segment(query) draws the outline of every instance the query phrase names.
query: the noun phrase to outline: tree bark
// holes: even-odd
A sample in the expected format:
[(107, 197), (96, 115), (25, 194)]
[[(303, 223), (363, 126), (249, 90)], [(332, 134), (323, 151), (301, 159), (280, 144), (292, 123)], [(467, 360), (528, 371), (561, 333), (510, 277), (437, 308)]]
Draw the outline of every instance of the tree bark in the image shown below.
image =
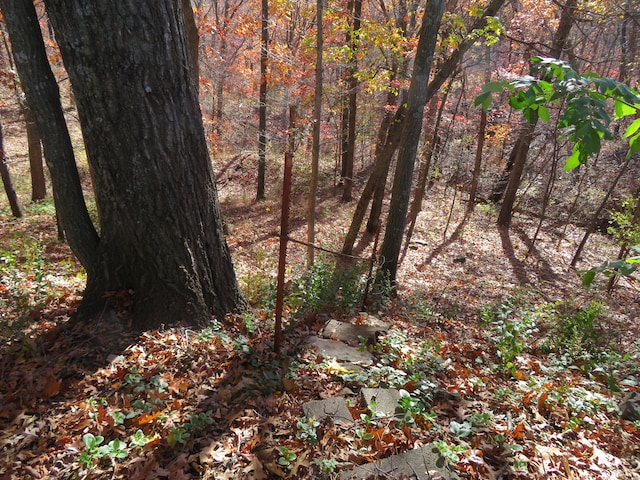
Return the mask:
[(315, 254), (314, 244), (315, 238), (315, 217), (320, 151), (321, 118), (322, 108), (323, 78), (323, 5), (324, 0), (317, 0), (316, 5), (316, 21), (317, 25), (316, 46), (315, 92), (313, 116), (311, 175), (307, 211), (307, 265), (309, 269), (314, 264)]
[[(443, 112), (448, 96), (451, 83), (443, 95), (438, 109), (437, 96), (433, 96), (430, 101), (427, 111), (428, 118), (425, 139), (425, 147), (423, 157), (423, 162), (419, 171), (418, 179), (413, 200), (410, 207), (407, 222), (409, 226), (406, 233), (404, 243), (404, 247), (401, 259), (404, 259), (416, 225), (418, 215), (422, 208), (422, 204), (428, 181), (433, 156), (439, 145), (439, 130)], [(433, 118), (433, 124), (432, 129), (429, 116)]]
[(352, 57), (348, 68), (349, 74), (347, 82), (348, 90), (347, 141), (347, 149), (344, 161), (344, 180), (342, 201), (346, 202), (351, 201), (352, 195), (356, 135), (357, 103), (357, 97), (358, 81), (356, 75), (358, 67), (357, 60), (357, 50), (359, 42), (358, 37), (361, 23), (362, 5), (362, 0), (353, 0), (353, 14), (352, 33), (348, 33), (348, 40), (351, 45), (351, 53)]
[(25, 122), (25, 127), (27, 138), (29, 162), (30, 166), (31, 184), (31, 201), (36, 202), (42, 200), (46, 197), (46, 184), (43, 161), (41, 138), (37, 125), (35, 117), (32, 111), (27, 104), (23, 100), (21, 108)]
[[(469, 197), (466, 211), (467, 216), (474, 210), (481, 171), (487, 122), (487, 113), (485, 109), (481, 109), (480, 123), (478, 129), (478, 138), (474, 160), (474, 165), (469, 193)], [(485, 52), (485, 64), (484, 79), (485, 83), (489, 82), (491, 78), (491, 52), (490, 47), (487, 46)]]
[(259, 126), (258, 153), (259, 157), (256, 200), (260, 201), (265, 199), (266, 150), (267, 141), (266, 128), (267, 104), (267, 73), (268, 51), (269, 36), (268, 23), (268, 0), (261, 0), (261, 38), (260, 61), (259, 111)]
[[(373, 170), (365, 185), (360, 198), (356, 206), (350, 227), (343, 243), (341, 253), (345, 255), (352, 255), (353, 247), (369, 203), (376, 189), (381, 185), (384, 187), (393, 155), (397, 147), (400, 135), (402, 122), (406, 110), (405, 103), (406, 92), (403, 92), (403, 99), (395, 115), (387, 112), (381, 123), (375, 154), (375, 160)], [(390, 94), (387, 99), (387, 105), (394, 104), (396, 95)], [(389, 138), (390, 134), (394, 138)]]
[(22, 214), (16, 193), (13, 187), (8, 166), (6, 160), (3, 136), (2, 124), (0, 121), (0, 174), (13, 216), (17, 218), (21, 218)]
[(404, 231), (415, 158), (420, 138), (424, 108), (428, 99), (428, 92), (427, 87), (430, 74), (437, 37), (445, 6), (445, 0), (430, 0), (427, 4), (422, 23), (408, 96), (407, 109), (407, 115), (403, 129), (392, 191), (389, 217), (380, 253), (381, 263), (379, 279), (384, 281), (385, 277), (394, 286), (397, 271), (398, 261)]
[[(514, 159), (513, 167), (509, 172), (508, 179), (505, 185), (506, 189), (497, 222), (498, 226), (508, 227), (511, 221), (512, 212), (521, 178), (527, 158), (533, 135), (538, 119), (536, 114), (533, 121), (522, 129), (510, 157)], [(556, 31), (550, 51), (550, 55), (556, 58), (560, 58), (564, 52), (567, 44), (569, 34), (574, 23), (574, 12), (577, 4), (577, 0), (568, 0), (562, 8), (561, 18)], [(500, 189), (494, 189), (493, 198), (499, 198), (501, 195)]]
[(45, 160), (50, 171), (57, 214), (71, 248), (87, 272), (88, 279), (93, 279), (97, 266), (97, 256), (98, 236), (87, 211), (79, 177), (74, 158), (74, 152), (65, 121), (60, 101), (58, 86), (49, 65), (36, 12), (32, 2), (21, 0), (1, 0), (0, 4), (12, 45), (13, 55), (27, 102), (33, 110), (42, 139)]
[(69, 0), (49, 0), (47, 7), (74, 91), (88, 159), (92, 172), (101, 228), (96, 279), (87, 289), (80, 310), (91, 314), (107, 292), (130, 288), (134, 293), (133, 327), (148, 328), (179, 322), (202, 325), (208, 323), (211, 313), (220, 317), (231, 311), (242, 309), (246, 305), (238, 286), (223, 231), (216, 190), (207, 149), (187, 41), (181, 3), (169, 0), (106, 2)]
[(199, 87), (199, 35), (194, 13), (191, 4), (191, 0), (181, 0), (186, 32), (187, 36), (188, 46), (194, 74), (193, 75), (196, 85), (197, 90)]

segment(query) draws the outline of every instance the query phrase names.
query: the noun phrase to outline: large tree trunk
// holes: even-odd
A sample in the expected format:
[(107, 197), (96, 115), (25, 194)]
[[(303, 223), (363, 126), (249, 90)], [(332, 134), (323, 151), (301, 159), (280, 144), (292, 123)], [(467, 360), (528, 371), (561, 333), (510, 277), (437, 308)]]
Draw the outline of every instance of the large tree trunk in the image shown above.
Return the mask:
[(32, 2), (23, 0), (1, 0), (0, 5), (10, 37), (16, 66), (27, 101), (35, 116), (42, 139), (45, 159), (51, 175), (56, 210), (70, 246), (87, 272), (89, 280), (93, 278), (97, 263), (97, 252), (98, 236), (87, 211), (74, 156), (74, 152), (65, 121), (60, 101), (58, 86), (49, 65), (36, 12)]
[(69, 0), (49, 0), (47, 7), (74, 91), (88, 159), (92, 172), (101, 228), (96, 279), (85, 294), (81, 308), (86, 312), (99, 305), (106, 292), (130, 288), (134, 293), (134, 326), (144, 328), (181, 321), (196, 324), (207, 324), (210, 313), (220, 316), (243, 307), (245, 303), (237, 283), (223, 232), (217, 196), (207, 149), (186, 37), (183, 13), (180, 3), (171, 0), (104, 2)]
[(420, 139), (424, 108), (428, 99), (427, 87), (430, 74), (437, 37), (445, 5), (445, 0), (429, 0), (422, 22), (420, 33), (408, 96), (407, 115), (403, 129), (392, 191), (389, 217), (380, 254), (382, 261), (380, 271), (384, 274), (377, 277), (382, 280), (385, 276), (394, 285), (409, 201), (413, 171), (418, 144)]
[(191, 4), (191, 0), (181, 0), (187, 38), (190, 57), (192, 62), (194, 80), (196, 83), (196, 89), (199, 89), (199, 35), (194, 13)]

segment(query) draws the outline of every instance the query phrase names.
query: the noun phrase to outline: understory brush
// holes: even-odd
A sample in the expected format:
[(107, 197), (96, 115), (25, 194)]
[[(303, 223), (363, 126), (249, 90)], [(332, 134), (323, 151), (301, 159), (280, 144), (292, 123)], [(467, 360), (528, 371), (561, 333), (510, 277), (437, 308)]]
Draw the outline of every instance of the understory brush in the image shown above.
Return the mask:
[[(373, 282), (368, 282), (368, 267), (362, 264), (343, 268), (336, 268), (335, 263), (324, 258), (320, 258), (306, 271), (290, 274), (290, 280), (286, 283), (284, 303), (287, 311), (299, 318), (309, 314), (329, 312), (333, 315), (346, 315), (356, 313), (361, 309), (366, 290), (373, 287)], [(275, 310), (277, 280), (261, 272), (257, 272), (246, 276), (242, 280), (245, 287), (244, 291), (250, 304), (256, 308), (269, 312)], [(380, 292), (369, 292), (369, 298), (374, 298), (383, 303), (389, 298), (390, 288), (383, 285)]]
[(515, 378), (524, 379), (522, 369), (526, 367), (525, 355), (545, 354), (549, 358), (548, 367), (556, 372), (578, 370), (587, 378), (601, 380), (609, 389), (616, 390), (619, 383), (628, 377), (635, 355), (631, 352), (620, 352), (607, 334), (606, 316), (607, 305), (600, 301), (593, 301), (586, 305), (580, 305), (573, 301), (543, 302), (535, 303), (521, 295), (515, 295), (483, 307), (480, 312), (481, 323), (489, 328), (490, 338), (502, 368)]

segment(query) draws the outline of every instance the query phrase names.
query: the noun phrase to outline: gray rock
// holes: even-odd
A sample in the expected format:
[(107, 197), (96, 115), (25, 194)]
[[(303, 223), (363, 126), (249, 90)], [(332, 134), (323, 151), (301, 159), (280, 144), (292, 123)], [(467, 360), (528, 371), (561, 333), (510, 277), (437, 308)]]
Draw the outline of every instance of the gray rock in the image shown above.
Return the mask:
[(373, 363), (374, 359), (372, 354), (366, 351), (362, 351), (355, 347), (350, 346), (342, 342), (311, 336), (306, 339), (306, 343), (311, 347), (315, 347), (318, 353), (325, 359), (334, 359), (340, 363), (347, 363), (357, 365), (369, 365)]
[(389, 457), (372, 463), (357, 466), (351, 470), (342, 472), (339, 480), (363, 480), (371, 478), (384, 479), (399, 478), (404, 475), (413, 480), (433, 480), (442, 479), (451, 480), (458, 479), (457, 475), (448, 468), (445, 460), (439, 454), (432, 444), (425, 447)]
[(398, 405), (401, 396), (398, 390), (394, 389), (380, 388), (362, 388), (361, 393), (362, 403), (373, 413), (377, 413), (382, 416), (392, 416), (398, 414), (402, 415), (402, 412)]
[(620, 403), (619, 407), (621, 414), (621, 418), (625, 420), (632, 421), (640, 420), (640, 392), (634, 391), (626, 395), (622, 402)]
[(366, 324), (356, 325), (351, 323), (334, 320), (332, 319), (327, 322), (322, 332), (322, 338), (337, 340), (356, 346), (360, 344), (360, 338), (363, 338), (368, 345), (376, 343), (378, 336), (387, 332), (389, 326), (373, 325), (364, 325)]
[(353, 423), (353, 419), (351, 413), (347, 407), (343, 397), (335, 397), (326, 399), (310, 401), (302, 405), (302, 407), (304, 414), (307, 418), (314, 418), (321, 423), (325, 418), (330, 417), (334, 423), (339, 424), (349, 425)]

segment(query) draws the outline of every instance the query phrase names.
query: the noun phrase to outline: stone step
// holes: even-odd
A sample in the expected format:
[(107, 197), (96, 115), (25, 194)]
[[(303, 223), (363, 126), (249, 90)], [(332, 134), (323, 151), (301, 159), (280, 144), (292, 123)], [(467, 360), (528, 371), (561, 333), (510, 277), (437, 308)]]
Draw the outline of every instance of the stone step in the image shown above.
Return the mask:
[(368, 480), (372, 478), (379, 479), (394, 479), (405, 478), (413, 480), (454, 480), (460, 478), (448, 466), (445, 460), (438, 452), (432, 444), (427, 446), (396, 455), (374, 462), (357, 466), (350, 470), (341, 472), (339, 480)]

